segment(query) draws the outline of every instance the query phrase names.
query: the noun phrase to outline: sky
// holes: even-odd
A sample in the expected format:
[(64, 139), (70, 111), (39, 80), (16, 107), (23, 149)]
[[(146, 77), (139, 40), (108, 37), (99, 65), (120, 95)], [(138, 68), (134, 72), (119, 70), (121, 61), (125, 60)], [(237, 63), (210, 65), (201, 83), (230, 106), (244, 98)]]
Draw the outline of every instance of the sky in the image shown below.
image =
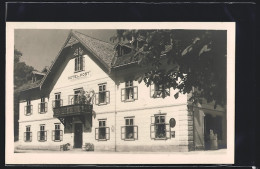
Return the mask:
[[(15, 48), (22, 52), (23, 54), (21, 58), (21, 61), (25, 62), (27, 65), (32, 66), (37, 70), (40, 71), (46, 66), (50, 67), (52, 62), (58, 54), (64, 44), (66, 40), (70, 30), (66, 29), (55, 29), (57, 30), (52, 29), (46, 30), (48, 29), (16, 29), (14, 34), (15, 34), (14, 42)], [(108, 42), (113, 43), (108, 39), (116, 33), (116, 30), (113, 30), (75, 30), (85, 34), (92, 37)]]

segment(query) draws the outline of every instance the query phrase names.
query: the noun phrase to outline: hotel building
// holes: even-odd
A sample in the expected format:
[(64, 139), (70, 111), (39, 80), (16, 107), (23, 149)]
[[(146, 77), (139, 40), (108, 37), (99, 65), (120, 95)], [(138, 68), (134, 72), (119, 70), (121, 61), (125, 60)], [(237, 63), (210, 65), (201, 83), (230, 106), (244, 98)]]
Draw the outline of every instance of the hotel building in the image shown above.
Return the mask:
[[(226, 148), (226, 109), (218, 106), (215, 110), (212, 104), (204, 104), (196, 106), (192, 106), (188, 100), (191, 94), (179, 95), (178, 99), (174, 99), (175, 89), (167, 89), (168, 96), (163, 99), (161, 91), (164, 86), (155, 84), (147, 87), (143, 81), (139, 83), (136, 77), (146, 71), (146, 68), (140, 67), (133, 58), (134, 52), (130, 44), (120, 44), (114, 45), (88, 36), (76, 31), (71, 31), (66, 41), (51, 66), (49, 71), (45, 74), (37, 72), (32, 73), (32, 81), (19, 88), (19, 143), (17, 148), (22, 149), (37, 149), (60, 150), (61, 145), (69, 143), (72, 149), (78, 148), (85, 151), (87, 143), (94, 144), (94, 151), (153, 151), (189, 151), (206, 149), (210, 149), (210, 131), (217, 135), (217, 143), (219, 148)], [(94, 95), (93, 102), (82, 101), (82, 92), (94, 91)], [(161, 55), (168, 55), (166, 51)], [(142, 44), (142, 40), (136, 41)]]

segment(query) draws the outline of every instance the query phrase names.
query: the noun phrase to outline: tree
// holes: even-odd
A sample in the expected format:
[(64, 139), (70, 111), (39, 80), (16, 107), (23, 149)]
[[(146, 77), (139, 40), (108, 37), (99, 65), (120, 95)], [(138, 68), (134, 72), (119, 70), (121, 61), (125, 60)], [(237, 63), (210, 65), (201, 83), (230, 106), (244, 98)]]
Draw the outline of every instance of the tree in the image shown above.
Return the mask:
[(31, 76), (31, 72), (36, 69), (31, 66), (26, 65), (25, 62), (21, 62), (20, 59), (22, 56), (22, 52), (16, 49), (14, 49), (14, 85), (15, 89), (21, 86), (26, 83), (27, 83)]
[[(209, 102), (214, 102), (215, 106), (219, 105), (223, 106), (226, 105), (226, 47), (227, 43), (226, 31), (204, 30), (118, 30), (116, 35), (109, 40), (113, 41), (117, 40), (120, 42), (126, 39), (131, 42), (135, 53), (134, 59), (137, 61), (140, 66), (145, 66), (149, 65), (152, 68), (137, 78), (139, 82), (144, 81), (147, 86), (151, 85), (152, 82), (165, 85), (163, 97), (167, 97), (165, 88), (175, 88), (178, 92), (173, 96), (177, 99), (180, 93), (184, 94), (193, 92), (193, 94), (190, 100), (193, 104), (202, 103), (202, 99), (206, 99)], [(166, 70), (164, 61), (169, 65)], [(136, 45), (137, 40), (139, 45)]]
[(17, 90), (19, 87), (28, 82), (30, 75), (31, 77), (31, 72), (36, 69), (31, 66), (26, 65), (24, 62), (20, 62), (20, 60), (22, 56), (22, 52), (17, 49), (14, 49), (14, 139), (15, 141), (18, 140), (18, 130), (19, 126), (18, 122), (19, 116), (19, 94)]

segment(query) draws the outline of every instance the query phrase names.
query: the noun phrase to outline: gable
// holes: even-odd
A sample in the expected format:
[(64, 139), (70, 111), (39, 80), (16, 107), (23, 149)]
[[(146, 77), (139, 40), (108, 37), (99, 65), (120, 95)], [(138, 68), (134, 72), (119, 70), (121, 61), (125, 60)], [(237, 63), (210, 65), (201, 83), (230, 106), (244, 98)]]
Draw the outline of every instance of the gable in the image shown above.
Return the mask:
[(41, 83), (40, 88), (44, 89), (42, 90), (47, 90), (48, 92), (54, 87), (55, 79), (61, 75), (65, 68), (68, 62), (73, 58), (73, 54), (72, 51), (75, 47), (80, 46), (84, 50), (84, 54), (85, 54), (91, 58), (97, 65), (106, 72), (108, 73), (110, 72), (111, 64), (112, 60), (114, 56), (114, 45), (100, 40), (96, 39), (75, 31), (71, 31), (69, 34), (67, 39), (64, 45), (56, 58), (49, 71)]

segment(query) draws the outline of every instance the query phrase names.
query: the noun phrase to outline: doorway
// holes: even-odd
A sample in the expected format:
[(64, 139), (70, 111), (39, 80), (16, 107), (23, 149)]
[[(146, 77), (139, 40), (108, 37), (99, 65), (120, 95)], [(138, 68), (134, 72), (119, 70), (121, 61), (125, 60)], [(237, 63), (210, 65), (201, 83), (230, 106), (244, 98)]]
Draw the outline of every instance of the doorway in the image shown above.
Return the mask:
[(212, 115), (208, 114), (206, 114), (204, 120), (204, 131), (205, 137), (204, 135), (205, 141), (205, 149), (210, 149), (210, 130), (212, 130), (214, 134), (218, 134), (217, 135), (218, 142), (220, 140), (222, 140), (222, 131), (223, 133), (222, 124), (222, 118), (221, 116), (217, 116), (213, 117)]
[(74, 134), (74, 148), (82, 148), (82, 124), (80, 123), (75, 123)]

